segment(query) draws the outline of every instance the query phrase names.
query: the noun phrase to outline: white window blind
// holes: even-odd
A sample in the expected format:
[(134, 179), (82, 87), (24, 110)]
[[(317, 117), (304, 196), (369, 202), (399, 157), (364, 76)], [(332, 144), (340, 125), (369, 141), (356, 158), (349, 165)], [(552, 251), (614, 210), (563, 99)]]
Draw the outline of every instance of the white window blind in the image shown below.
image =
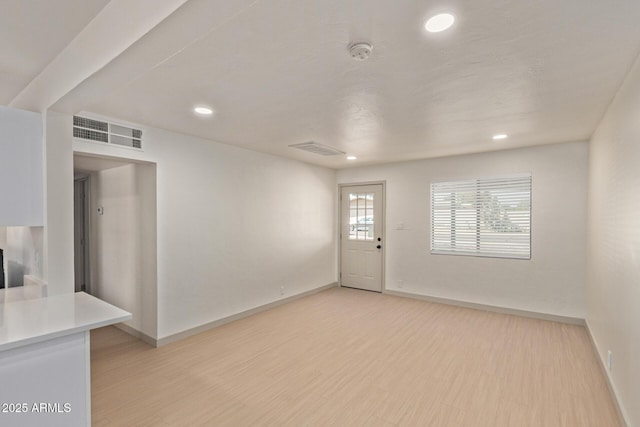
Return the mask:
[(443, 182), (435, 182), (431, 184), (431, 252), (435, 254), (451, 254), (511, 258), (530, 259), (531, 211), (531, 174), (505, 177), (472, 179)]

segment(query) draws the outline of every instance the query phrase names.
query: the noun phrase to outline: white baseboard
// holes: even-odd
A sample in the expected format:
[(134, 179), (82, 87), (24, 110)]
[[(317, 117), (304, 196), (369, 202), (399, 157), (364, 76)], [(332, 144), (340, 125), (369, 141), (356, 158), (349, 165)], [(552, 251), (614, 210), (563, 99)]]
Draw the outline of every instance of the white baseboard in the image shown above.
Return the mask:
[(597, 342), (591, 331), (591, 329), (587, 320), (585, 320), (585, 327), (597, 358), (602, 372), (606, 380), (609, 391), (620, 418), (624, 427), (630, 426), (629, 418), (626, 414), (626, 412), (620, 403), (616, 389), (606, 365), (606, 361), (601, 356)]
[(135, 337), (152, 346), (157, 347), (157, 340), (154, 338), (145, 334), (142, 332), (124, 323), (113, 324), (117, 328)]
[(237, 320), (259, 313), (313, 294), (315, 294), (338, 285), (336, 282), (294, 295), (269, 303), (217, 320), (174, 334), (155, 340), (155, 346), (158, 347), (168, 344), (225, 324)]
[(576, 325), (585, 326), (585, 319), (558, 315), (523, 310), (477, 303), (456, 300), (411, 293), (393, 290), (384, 290), (384, 294), (408, 298), (423, 300), (431, 302), (468, 308), (499, 313), (544, 320)]

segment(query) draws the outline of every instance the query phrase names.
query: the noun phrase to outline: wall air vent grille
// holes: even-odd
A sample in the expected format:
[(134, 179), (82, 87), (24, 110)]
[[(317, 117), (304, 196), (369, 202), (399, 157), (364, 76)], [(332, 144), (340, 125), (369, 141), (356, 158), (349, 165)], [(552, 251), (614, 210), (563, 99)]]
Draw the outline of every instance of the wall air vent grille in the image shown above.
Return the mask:
[(87, 129), (80, 128), (74, 127), (73, 132), (73, 136), (77, 138), (85, 139), (102, 142), (108, 143), (108, 134), (103, 132), (99, 132)]
[(289, 145), (289, 147), (298, 149), (320, 155), (327, 156), (338, 155), (342, 155), (346, 153), (334, 148), (324, 145), (318, 143), (313, 141), (307, 142)]
[(108, 132), (108, 123), (106, 122), (99, 121), (77, 116), (73, 116), (73, 121), (74, 127), (78, 127), (82, 128), (95, 130), (103, 132)]
[(130, 128), (125, 126), (96, 120), (78, 116), (73, 116), (73, 137), (78, 138), (132, 148), (142, 149), (142, 130)]

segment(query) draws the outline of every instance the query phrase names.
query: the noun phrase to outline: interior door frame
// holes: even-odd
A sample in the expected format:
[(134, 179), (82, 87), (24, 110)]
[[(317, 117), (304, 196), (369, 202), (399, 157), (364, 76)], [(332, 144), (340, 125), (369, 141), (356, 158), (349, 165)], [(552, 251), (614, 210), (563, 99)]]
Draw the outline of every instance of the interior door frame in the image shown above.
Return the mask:
[(381, 284), (382, 294), (386, 293), (386, 276), (385, 272), (386, 256), (386, 180), (382, 180), (380, 181), (369, 181), (349, 183), (342, 183), (338, 184), (338, 253), (338, 264), (339, 272), (338, 283), (339, 287), (342, 287), (342, 229), (342, 206), (343, 202), (342, 197), (342, 188), (347, 187), (373, 185), (382, 185), (382, 207), (381, 205), (382, 213), (381, 236), (382, 240), (381, 269)]
[[(91, 293), (91, 261), (90, 257), (91, 253), (90, 248), (91, 241), (90, 204), (91, 176), (85, 173), (81, 173), (74, 176), (74, 185), (78, 182), (83, 186), (84, 199), (81, 201), (83, 213), (83, 225), (82, 223), (84, 238), (83, 255), (84, 261), (82, 269), (84, 273), (84, 292)], [(75, 204), (77, 201), (74, 194), (74, 211), (75, 209)], [(74, 273), (76, 259), (74, 253)], [(74, 229), (76, 219), (74, 217)], [(74, 246), (75, 244), (75, 235), (74, 237)]]

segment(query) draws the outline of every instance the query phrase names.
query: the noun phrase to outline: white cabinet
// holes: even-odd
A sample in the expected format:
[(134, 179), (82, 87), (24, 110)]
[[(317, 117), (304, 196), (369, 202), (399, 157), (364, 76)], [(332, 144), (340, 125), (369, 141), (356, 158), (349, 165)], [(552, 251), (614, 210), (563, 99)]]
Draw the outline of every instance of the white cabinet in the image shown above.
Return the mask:
[(43, 137), (42, 116), (36, 113), (0, 106), (0, 226), (44, 226), (43, 203)]
[(14, 300), (0, 303), (0, 406), (0, 426), (49, 426), (91, 426), (90, 348), (89, 330), (129, 320), (131, 314), (85, 293), (79, 292), (40, 298)]

